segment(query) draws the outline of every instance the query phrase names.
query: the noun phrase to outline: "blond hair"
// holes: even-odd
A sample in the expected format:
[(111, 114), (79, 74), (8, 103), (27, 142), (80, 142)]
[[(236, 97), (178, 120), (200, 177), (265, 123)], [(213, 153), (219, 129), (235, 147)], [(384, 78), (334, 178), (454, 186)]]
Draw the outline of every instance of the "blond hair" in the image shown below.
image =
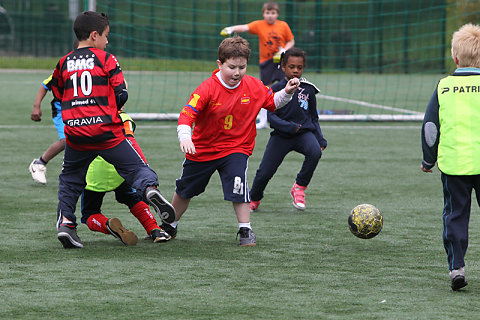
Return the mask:
[(480, 26), (469, 23), (464, 25), (457, 31), (453, 33), (451, 45), (451, 53), (453, 59), (457, 58), (458, 67), (480, 67)]

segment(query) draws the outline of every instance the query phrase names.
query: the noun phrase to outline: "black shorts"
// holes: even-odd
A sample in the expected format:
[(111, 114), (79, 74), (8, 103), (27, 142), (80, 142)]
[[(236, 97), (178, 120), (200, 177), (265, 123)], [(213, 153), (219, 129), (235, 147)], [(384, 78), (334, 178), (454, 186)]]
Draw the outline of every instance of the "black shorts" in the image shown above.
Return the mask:
[(176, 193), (181, 197), (185, 199), (189, 199), (204, 192), (207, 185), (211, 177), (215, 171), (219, 172), (220, 177), (222, 184), (224, 196), (224, 200), (240, 203), (250, 202), (250, 198), (248, 189), (247, 180), (248, 156), (240, 153), (234, 153), (219, 159), (203, 162), (193, 161), (186, 159), (183, 164), (183, 169), (181, 178), (176, 180)]
[(270, 85), (277, 81), (280, 81), (285, 78), (285, 74), (282, 69), (280, 65), (278, 64), (273, 63), (273, 59), (270, 59), (260, 64), (260, 78), (262, 82), (266, 85)]
[[(94, 214), (101, 213), (101, 208), (103, 201), (106, 192), (98, 192), (85, 189), (82, 194), (81, 201), (81, 211), (82, 215), (81, 222), (86, 223), (89, 217)], [(127, 205), (130, 209), (134, 206), (139, 202), (143, 200), (141, 196), (129, 185), (124, 181), (121, 185), (114, 190), (117, 202)]]

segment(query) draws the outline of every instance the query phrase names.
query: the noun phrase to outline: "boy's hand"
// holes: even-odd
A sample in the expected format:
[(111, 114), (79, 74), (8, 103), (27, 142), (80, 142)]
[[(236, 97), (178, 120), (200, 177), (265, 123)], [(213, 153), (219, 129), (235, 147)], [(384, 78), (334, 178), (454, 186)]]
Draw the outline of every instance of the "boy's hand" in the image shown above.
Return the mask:
[(191, 139), (185, 139), (180, 142), (180, 148), (182, 152), (190, 154), (195, 154), (196, 152), (195, 147)]
[(39, 106), (36, 106), (34, 105), (31, 115), (31, 120), (34, 121), (41, 121), (42, 112)]
[(287, 83), (285, 87), (285, 92), (288, 94), (293, 94), (299, 86), (300, 84), (300, 80), (297, 78), (291, 78)]
[(226, 27), (221, 30), (220, 35), (225, 36), (223, 37), (228, 37), (232, 35), (233, 33), (233, 28), (231, 27)]

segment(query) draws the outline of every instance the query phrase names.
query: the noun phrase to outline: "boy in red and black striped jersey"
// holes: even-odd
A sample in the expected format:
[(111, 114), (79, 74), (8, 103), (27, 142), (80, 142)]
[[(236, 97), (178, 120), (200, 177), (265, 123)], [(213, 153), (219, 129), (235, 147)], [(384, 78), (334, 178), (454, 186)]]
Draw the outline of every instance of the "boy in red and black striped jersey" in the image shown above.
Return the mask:
[(225, 200), (231, 201), (239, 224), (240, 246), (256, 246), (256, 238), (250, 227), (249, 195), (246, 178), (247, 174), (248, 158), (252, 153), (255, 143), (256, 129), (255, 122), (258, 112), (263, 108), (272, 111), (287, 104), (300, 83), (297, 78), (289, 80), (284, 88), (275, 94), (259, 80), (246, 74), (247, 63), (250, 55), (249, 42), (238, 36), (222, 40), (218, 50), (218, 69), (193, 92), (187, 104), (180, 113), (177, 130), (181, 149), (186, 155), (181, 178), (176, 181), (176, 190), (172, 202), (176, 212), (176, 221), (171, 224), (163, 223), (162, 228), (174, 238), (178, 221), (187, 208), (192, 197), (203, 193), (213, 173), (218, 170), (221, 178)]
[(141, 157), (123, 133), (123, 124), (117, 112), (129, 98), (122, 70), (116, 58), (104, 50), (108, 42), (109, 24), (107, 15), (86, 10), (77, 17), (74, 23), (74, 31), (80, 44), (77, 49), (69, 53), (61, 59), (54, 70), (52, 82), (52, 93), (61, 101), (63, 121), (65, 125), (66, 145), (63, 165), (59, 180), (57, 222), (58, 238), (65, 248), (82, 248), (83, 246), (76, 232), (75, 207), (79, 197), (86, 185), (85, 178), (88, 166), (99, 155), (108, 162), (114, 165), (121, 177), (138, 192), (140, 196), (153, 206), (163, 221), (170, 222), (174, 220), (175, 212), (172, 206), (157, 189), (158, 179), (156, 174)]

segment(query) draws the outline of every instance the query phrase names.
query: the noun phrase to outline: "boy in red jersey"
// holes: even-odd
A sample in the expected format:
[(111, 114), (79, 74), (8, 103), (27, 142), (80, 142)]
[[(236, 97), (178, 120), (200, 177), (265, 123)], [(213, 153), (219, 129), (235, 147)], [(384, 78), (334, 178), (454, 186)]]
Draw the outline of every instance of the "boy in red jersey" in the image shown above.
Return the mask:
[[(256, 20), (247, 24), (230, 26), (225, 28), (221, 31), (222, 35), (226, 36), (238, 33), (247, 32), (258, 35), (259, 45), (259, 58), (260, 78), (265, 85), (270, 86), (276, 81), (280, 81), (286, 76), (279, 64), (281, 53), (293, 47), (295, 43), (293, 34), (288, 24), (284, 21), (278, 20), (280, 10), (277, 3), (270, 1), (264, 3), (262, 9), (263, 20)], [(257, 125), (257, 129), (265, 128), (267, 125), (267, 111), (263, 108), (259, 114), (259, 122)]]
[(156, 174), (143, 159), (123, 133), (123, 124), (117, 112), (127, 101), (128, 95), (122, 71), (115, 57), (103, 50), (108, 42), (109, 24), (107, 15), (89, 11), (79, 14), (74, 23), (74, 31), (79, 41), (79, 47), (61, 59), (54, 70), (52, 82), (52, 92), (61, 102), (63, 120), (65, 124), (66, 145), (62, 170), (59, 179), (57, 222), (58, 239), (65, 248), (82, 248), (83, 244), (77, 234), (76, 227), (75, 207), (79, 197), (86, 185), (85, 178), (88, 166), (99, 155), (108, 162), (114, 165), (121, 177), (136, 190), (139, 195), (156, 210), (162, 220), (172, 222), (175, 217), (174, 209), (158, 190), (158, 179)]
[[(192, 197), (199, 195), (204, 191), (213, 173), (218, 170), (221, 178), (225, 200), (231, 201), (239, 224), (240, 246), (256, 246), (256, 239), (250, 225), (249, 194), (247, 183), (247, 172), (248, 158), (252, 153), (254, 147), (256, 134), (255, 119), (260, 109), (265, 108), (272, 111), (285, 105), (290, 101), (299, 84), (299, 80), (295, 78), (287, 82), (286, 87), (275, 94), (259, 80), (245, 74), (250, 53), (249, 42), (238, 36), (222, 40), (218, 50), (218, 69), (193, 92), (188, 103), (181, 111), (177, 129), (181, 149), (186, 155), (181, 178), (176, 181), (176, 190), (172, 202), (176, 212), (176, 221), (171, 224), (163, 223), (161, 227), (174, 238), (176, 234), (178, 221), (186, 210)], [(195, 123), (195, 125), (192, 136), (192, 128)]]

